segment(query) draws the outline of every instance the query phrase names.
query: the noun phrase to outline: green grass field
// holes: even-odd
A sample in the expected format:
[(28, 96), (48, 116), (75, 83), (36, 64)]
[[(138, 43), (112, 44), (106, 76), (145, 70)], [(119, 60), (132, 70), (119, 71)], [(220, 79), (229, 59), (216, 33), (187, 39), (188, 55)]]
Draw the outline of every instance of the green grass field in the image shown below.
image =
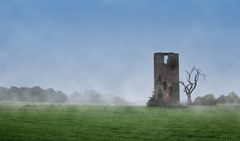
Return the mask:
[(28, 141), (77, 141), (95, 141), (99, 140), (106, 141), (112, 141), (116, 140), (121, 141), (128, 141), (126, 140), (137, 141), (147, 140), (156, 141), (207, 141), (240, 141), (240, 106), (224, 106), (202, 107), (191, 107), (183, 109), (158, 108), (138, 107), (134, 107), (100, 106), (87, 106), (65, 105), (32, 105), (0, 104), (0, 141), (12, 140), (17, 141), (21, 140)]

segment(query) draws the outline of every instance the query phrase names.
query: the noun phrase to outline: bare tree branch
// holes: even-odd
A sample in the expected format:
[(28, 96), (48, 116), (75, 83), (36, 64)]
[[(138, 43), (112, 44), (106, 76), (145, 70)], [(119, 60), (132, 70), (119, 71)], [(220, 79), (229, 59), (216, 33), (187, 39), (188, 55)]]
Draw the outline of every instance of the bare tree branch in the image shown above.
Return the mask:
[(194, 66), (188, 71), (186, 69), (186, 81), (181, 80), (179, 83), (184, 87), (184, 91), (186, 94), (188, 98), (188, 103), (190, 104), (192, 103), (191, 99), (191, 95), (192, 93), (196, 88), (198, 84), (198, 82), (201, 76), (205, 81), (206, 79), (206, 75), (202, 73), (200, 69)]

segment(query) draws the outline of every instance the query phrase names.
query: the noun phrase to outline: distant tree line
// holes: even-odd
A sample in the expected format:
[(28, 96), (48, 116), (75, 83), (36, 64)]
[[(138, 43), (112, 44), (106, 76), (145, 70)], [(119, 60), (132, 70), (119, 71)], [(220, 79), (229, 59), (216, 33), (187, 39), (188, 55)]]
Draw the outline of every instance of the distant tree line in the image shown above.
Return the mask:
[(202, 97), (197, 97), (194, 102), (194, 105), (209, 105), (224, 104), (240, 104), (240, 97), (234, 92), (230, 92), (229, 94), (225, 96), (226, 95), (222, 95), (217, 98), (214, 98), (216, 97), (212, 94), (209, 94)]
[(84, 93), (76, 92), (69, 96), (60, 91), (56, 91), (52, 88), (44, 89), (38, 86), (36, 86), (31, 88), (27, 87), (19, 87), (21, 88), (15, 87), (8, 88), (4, 87), (0, 87), (0, 101), (4, 101), (25, 102), (40, 102), (57, 103), (61, 103), (66, 102), (70, 103), (87, 104), (101, 104), (118, 105), (122, 105), (131, 104), (128, 102), (123, 98), (117, 96), (101, 94), (93, 90), (89, 90), (82, 92)]
[(0, 87), (0, 101), (12, 101), (31, 102), (54, 102), (61, 103), (66, 101), (67, 99), (67, 97), (63, 92), (59, 91), (55, 91), (55, 90), (51, 88), (47, 89), (42, 89), (41, 87), (37, 86), (31, 88), (27, 87), (19, 87), (21, 88), (15, 87), (8, 88), (2, 87)]
[(128, 102), (123, 98), (116, 96), (111, 95), (107, 95), (101, 94), (97, 92), (94, 90), (87, 90), (82, 93), (78, 92), (76, 92), (69, 96), (68, 101), (68, 102), (72, 103), (89, 104), (100, 104), (117, 105), (124, 105), (131, 104)]

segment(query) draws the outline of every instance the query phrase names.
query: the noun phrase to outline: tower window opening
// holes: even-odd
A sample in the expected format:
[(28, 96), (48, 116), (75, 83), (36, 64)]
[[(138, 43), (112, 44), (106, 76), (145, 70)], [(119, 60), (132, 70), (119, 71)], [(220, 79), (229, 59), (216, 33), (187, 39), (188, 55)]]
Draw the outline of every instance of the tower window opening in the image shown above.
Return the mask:
[(164, 57), (164, 64), (167, 64), (168, 62), (168, 56), (166, 54)]
[(159, 79), (159, 81), (162, 81), (162, 78), (160, 74)]
[(167, 88), (167, 82), (165, 80), (163, 83), (163, 89), (166, 90)]

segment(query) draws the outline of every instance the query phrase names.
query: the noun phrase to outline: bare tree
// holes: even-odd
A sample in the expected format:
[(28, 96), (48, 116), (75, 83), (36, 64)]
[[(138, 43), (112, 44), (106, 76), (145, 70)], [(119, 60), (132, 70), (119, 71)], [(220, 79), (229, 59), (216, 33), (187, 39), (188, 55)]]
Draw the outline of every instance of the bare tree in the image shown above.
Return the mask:
[(194, 65), (192, 68), (192, 70), (191, 68), (188, 72), (186, 69), (186, 81), (183, 81), (183, 80), (179, 82), (184, 88), (184, 92), (186, 93), (188, 100), (188, 104), (190, 104), (191, 106), (192, 102), (191, 97), (192, 93), (195, 89), (198, 84), (198, 82), (201, 76), (205, 81), (206, 75), (202, 73), (200, 69), (195, 67)]

